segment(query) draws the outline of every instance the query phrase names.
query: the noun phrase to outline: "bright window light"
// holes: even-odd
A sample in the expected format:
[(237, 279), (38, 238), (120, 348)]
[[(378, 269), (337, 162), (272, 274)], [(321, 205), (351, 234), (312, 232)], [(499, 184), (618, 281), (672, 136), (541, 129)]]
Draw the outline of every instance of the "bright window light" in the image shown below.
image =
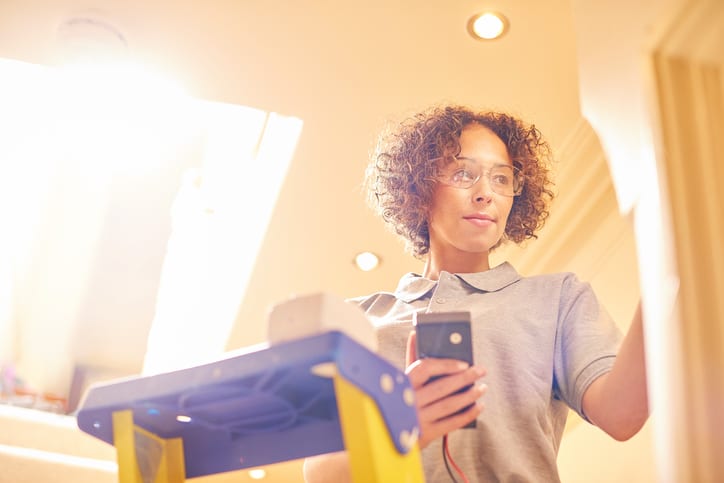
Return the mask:
[(83, 169), (88, 173), (105, 173), (109, 170), (133, 168), (140, 165), (155, 165), (169, 147), (175, 145), (174, 139), (187, 134), (190, 127), (187, 116), (191, 115), (191, 101), (185, 94), (181, 86), (138, 65), (127, 63), (108, 63), (104, 64), (73, 64), (65, 66), (56, 73), (53, 89), (52, 108), (57, 119), (62, 120), (62, 137), (67, 154), (83, 164)]
[[(14, 341), (13, 348), (0, 343), (0, 359), (15, 356), (17, 371), (34, 386), (48, 392), (65, 392), (70, 383), (74, 361), (68, 356), (76, 345), (74, 337), (79, 310), (87, 295), (88, 281), (92, 275), (109, 207), (113, 182), (121, 172), (142, 178), (173, 156), (191, 128), (190, 101), (179, 87), (152, 70), (128, 63), (71, 64), (56, 68), (0, 59), (0, 127), (4, 135), (0, 146), (3, 174), (0, 184), (0, 214), (5, 226), (0, 262), (9, 259), (11, 263), (0, 263), (0, 280), (20, 281), (18, 285), (1, 286), (0, 300), (11, 300), (14, 313), (0, 312), (0, 337)], [(49, 367), (43, 362), (46, 356), (62, 362)]]
[(172, 208), (172, 230), (162, 271), (155, 316), (149, 336), (143, 374), (156, 373), (205, 362), (223, 353), (264, 237), (273, 209), (301, 130), (302, 120), (241, 106), (217, 103), (201, 103), (197, 115), (205, 126), (206, 140), (201, 169), (188, 171)]
[[(4, 134), (0, 154), (4, 169), (0, 182), (0, 210), (7, 234), (0, 243), (0, 301), (13, 299), (13, 303), (0, 303), (0, 339), (17, 341), (12, 345), (0, 343), (0, 359), (18, 355), (16, 369), (37, 388), (56, 393), (70, 386), (73, 361), (66, 356), (76, 348), (76, 326), (93, 271), (119, 176), (140, 180), (157, 178), (172, 162), (189, 168), (170, 210), (171, 232), (162, 266), (153, 319), (146, 348), (143, 373), (152, 373), (197, 364), (223, 352), (303, 124), (299, 119), (242, 106), (200, 101), (186, 96), (180, 86), (151, 69), (125, 62), (73, 63), (59, 69), (0, 59), (0, 127)], [(95, 354), (97, 364), (113, 365), (112, 355)], [(24, 293), (17, 290), (13, 280), (29, 280)], [(20, 307), (23, 323), (17, 325), (13, 307)], [(26, 297), (30, 303), (15, 304), (17, 297)], [(64, 362), (46, 366), (47, 358)], [(45, 334), (41, 340), (31, 334)]]

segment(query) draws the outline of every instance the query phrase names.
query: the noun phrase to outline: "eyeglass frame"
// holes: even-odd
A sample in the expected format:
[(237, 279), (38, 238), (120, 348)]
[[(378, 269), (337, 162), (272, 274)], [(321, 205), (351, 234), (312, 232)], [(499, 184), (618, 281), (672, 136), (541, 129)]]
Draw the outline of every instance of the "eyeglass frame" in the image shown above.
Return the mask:
[[(508, 197), (516, 197), (522, 194), (525, 182), (525, 178), (521, 173), (520, 169), (513, 165), (501, 164), (497, 164), (487, 169), (481, 169), (479, 174), (475, 178), (468, 186), (458, 186), (445, 182), (440, 173), (435, 177), (436, 181), (440, 182), (448, 186), (459, 189), (468, 189), (475, 185), (480, 180), (483, 175), (485, 175), (491, 188), (496, 193)], [(501, 167), (506, 167), (511, 169), (513, 173), (513, 194), (509, 195), (504, 193), (500, 193), (496, 190), (495, 186), (490, 177), (492, 170)], [(455, 161), (467, 161), (479, 164), (475, 159), (462, 156), (454, 156)], [(442, 160), (446, 158), (436, 158), (435, 161)], [(516, 190), (515, 188), (516, 182), (518, 186)], [(446, 165), (443, 169), (447, 167)]]

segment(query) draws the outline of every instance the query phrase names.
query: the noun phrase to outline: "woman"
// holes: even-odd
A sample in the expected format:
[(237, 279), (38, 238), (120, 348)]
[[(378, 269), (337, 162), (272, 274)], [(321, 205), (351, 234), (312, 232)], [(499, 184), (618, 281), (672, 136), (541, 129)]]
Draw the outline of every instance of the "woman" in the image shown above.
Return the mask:
[[(382, 137), (368, 173), (371, 198), (385, 221), (406, 240), (414, 255), (425, 259), (423, 275), (403, 275), (394, 294), (383, 292), (355, 299), (377, 326), (381, 354), (405, 368), (415, 392), (421, 430), (420, 443), (427, 482), (450, 481), (441, 442), (469, 481), (557, 481), (556, 456), (569, 407), (620, 441), (632, 437), (648, 418), (641, 313), (637, 310), (627, 335), (623, 338), (589, 287), (571, 273), (521, 277), (508, 262), (491, 268), (489, 254), (504, 241), (520, 242), (535, 237), (548, 214), (547, 208), (552, 196), (547, 165), (550, 150), (537, 129), (503, 113), (477, 113), (459, 106), (446, 106), (419, 113)], [(461, 369), (456, 361), (430, 358), (417, 361), (411, 323), (413, 312), (470, 311), (476, 365)], [(340, 474), (349, 477), (343, 454), (309, 459), (305, 465), (307, 481), (340, 481)], [(476, 418), (476, 429), (460, 429)], [(485, 375), (486, 385), (477, 381)]]

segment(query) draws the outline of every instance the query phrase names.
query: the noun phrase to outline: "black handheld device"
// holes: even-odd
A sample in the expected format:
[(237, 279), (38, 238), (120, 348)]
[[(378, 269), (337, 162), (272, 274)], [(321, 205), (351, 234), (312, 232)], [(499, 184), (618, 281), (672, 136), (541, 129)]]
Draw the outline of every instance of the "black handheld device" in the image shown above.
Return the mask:
[[(441, 312), (439, 313), (414, 313), (413, 318), (413, 325), (416, 331), (416, 350), (418, 359), (430, 357), (458, 359), (473, 365), (473, 356), (470, 312)], [(476, 428), (475, 419), (464, 428)], [(464, 387), (460, 392), (469, 389), (472, 385)]]

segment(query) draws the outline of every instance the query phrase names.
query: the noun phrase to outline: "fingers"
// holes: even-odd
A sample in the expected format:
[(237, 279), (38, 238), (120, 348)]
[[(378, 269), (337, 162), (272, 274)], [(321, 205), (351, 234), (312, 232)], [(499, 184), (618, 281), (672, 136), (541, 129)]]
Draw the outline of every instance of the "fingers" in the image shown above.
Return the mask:
[(418, 408), (418, 416), (420, 427), (420, 436), (419, 443), (421, 448), (425, 447), (432, 441), (450, 432), (463, 427), (478, 417), (484, 409), (483, 403), (476, 400), (485, 393), (486, 388), (484, 385), (479, 385), (463, 393), (448, 397), (423, 408)]
[[(465, 362), (454, 359), (426, 358), (411, 363), (405, 371), (413, 388), (419, 388), (428, 382), (431, 378), (456, 374), (472, 369), (472, 372), (468, 373), (467, 384), (462, 384), (458, 389), (485, 375), (485, 369), (479, 366), (470, 366)], [(455, 382), (448, 382), (451, 384)]]
[(445, 399), (457, 393), (462, 391), (472, 385), (485, 374), (485, 370), (478, 366), (473, 366), (462, 371), (441, 377), (421, 386), (416, 389), (416, 399), (418, 407), (425, 407), (437, 401)]
[(480, 383), (471, 387), (463, 392), (453, 394), (423, 406), (419, 406), (419, 419), (424, 422), (438, 422), (448, 418), (473, 404), (486, 392), (487, 388), (485, 384)]

